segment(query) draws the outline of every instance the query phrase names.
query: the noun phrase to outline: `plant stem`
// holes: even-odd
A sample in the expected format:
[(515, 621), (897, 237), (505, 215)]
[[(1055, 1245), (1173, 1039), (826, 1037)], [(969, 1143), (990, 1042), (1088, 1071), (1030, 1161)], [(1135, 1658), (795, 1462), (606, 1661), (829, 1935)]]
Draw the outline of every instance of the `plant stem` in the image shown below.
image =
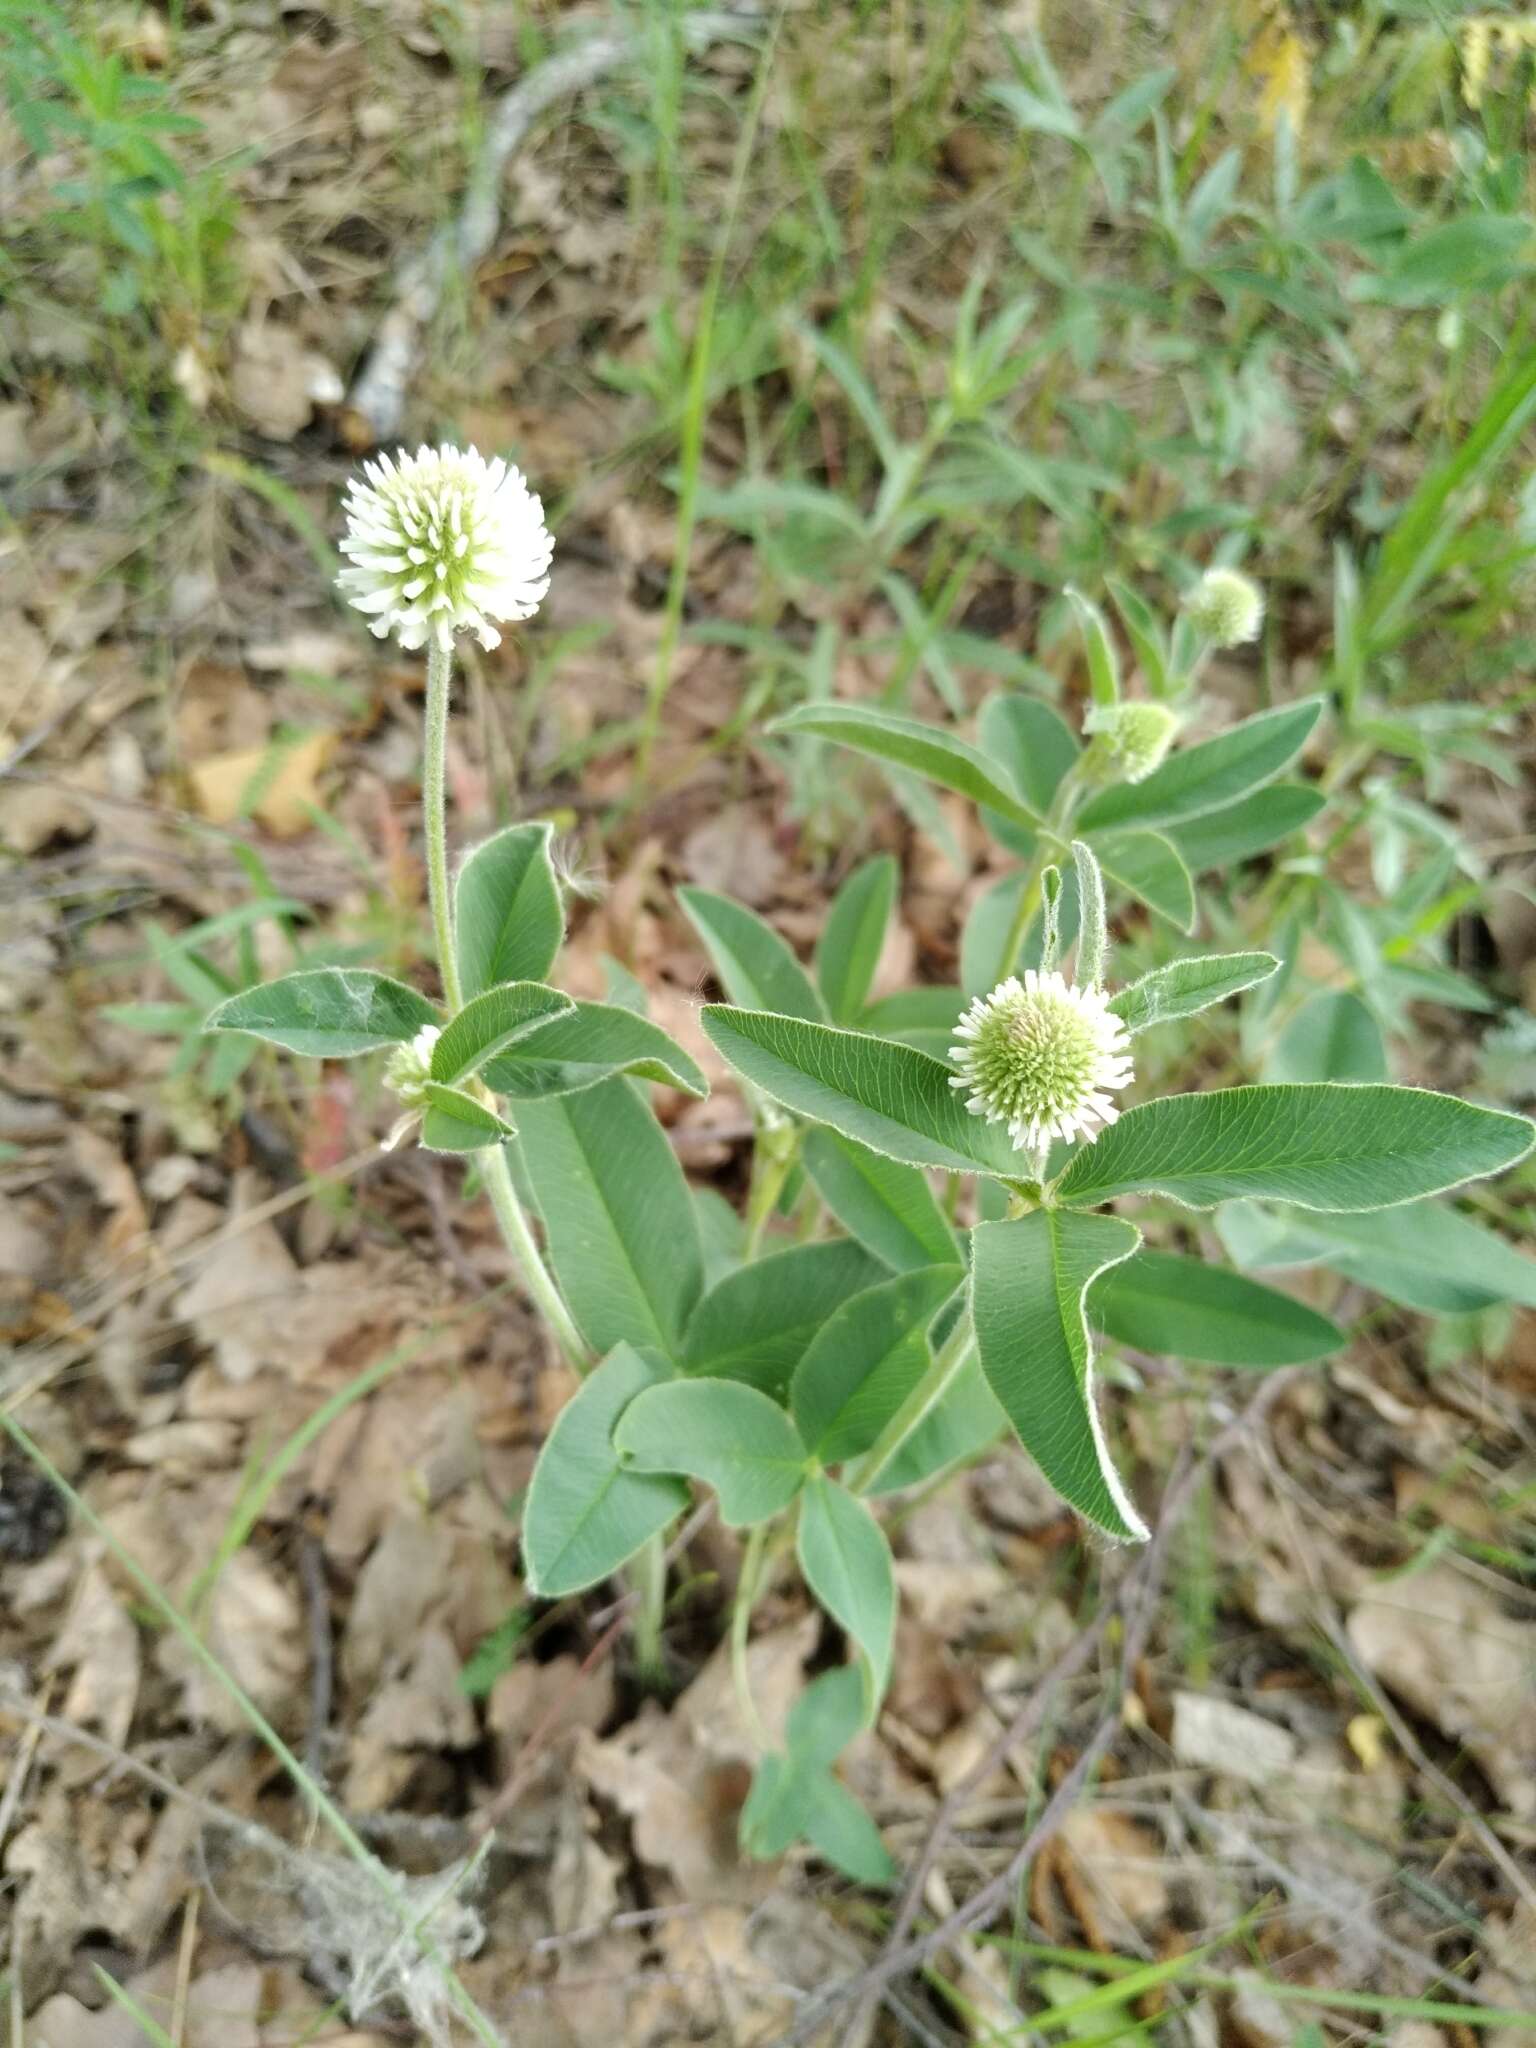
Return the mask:
[(851, 1492), (865, 1494), (946, 1393), (969, 1361), (975, 1338), (968, 1308), (911, 1392), (881, 1432), (873, 1446), (844, 1477)]
[(664, 1680), (666, 1667), (662, 1643), (662, 1628), (665, 1606), (666, 1576), (666, 1548), (662, 1533), (650, 1538), (630, 1564), (629, 1571), (639, 1598), (634, 1617), (633, 1634), (635, 1658), (642, 1680), (647, 1686), (656, 1687)]
[(800, 1149), (800, 1133), (797, 1127), (773, 1113), (772, 1119), (763, 1123), (754, 1156), (754, 1173), (747, 1207), (744, 1259), (749, 1262), (757, 1257), (765, 1229), (777, 1205)]
[[(446, 745), (452, 662), (451, 653), (434, 645), (428, 655), (422, 786), (423, 819), (430, 906), (435, 943), (446, 1006), (451, 1016), (462, 1008), (462, 986), (458, 970), (448, 868), (446, 821)], [(571, 1363), (584, 1372), (591, 1357), (543, 1260), (515, 1190), (504, 1148), (495, 1144), (480, 1155), (482, 1175), (508, 1249), (528, 1293)]]
[(423, 817), (431, 917), (446, 1006), (451, 1017), (463, 1007), (462, 988), (458, 969), (448, 873), (446, 830), (446, 747), (452, 660), (451, 652), (433, 644), (428, 653), (422, 788)]
[(506, 1244), (527, 1290), (569, 1362), (583, 1374), (591, 1364), (591, 1352), (583, 1340), (544, 1261), (514, 1187), (503, 1145), (494, 1145), (480, 1155), (482, 1176)]
[(761, 1751), (766, 1752), (772, 1745), (753, 1699), (747, 1663), (747, 1651), (751, 1617), (759, 1591), (770, 1524), (765, 1520), (751, 1529), (743, 1555), (730, 1624), (730, 1654), (734, 1684), (744, 1721), (753, 1740)]

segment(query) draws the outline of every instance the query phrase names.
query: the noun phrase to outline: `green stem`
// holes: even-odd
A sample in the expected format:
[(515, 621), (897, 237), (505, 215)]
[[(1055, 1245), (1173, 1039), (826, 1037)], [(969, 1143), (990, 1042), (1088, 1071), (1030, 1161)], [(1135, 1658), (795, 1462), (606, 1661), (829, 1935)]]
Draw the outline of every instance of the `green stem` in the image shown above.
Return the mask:
[(730, 1624), (730, 1654), (734, 1685), (744, 1721), (753, 1740), (761, 1751), (767, 1752), (773, 1746), (752, 1697), (747, 1660), (747, 1653), (751, 1616), (759, 1593), (770, 1522), (764, 1521), (751, 1528), (743, 1555)]
[(794, 1125), (778, 1119), (775, 1112), (773, 1121), (764, 1121), (755, 1154), (753, 1179), (747, 1207), (744, 1258), (748, 1263), (758, 1256), (765, 1229), (775, 1209), (799, 1152), (800, 1132)]
[(1043, 870), (1049, 863), (1045, 856), (1053, 852), (1063, 855), (1068, 851), (1070, 822), (1080, 796), (1076, 767), (1071, 767), (1064, 775), (1039, 832), (1039, 843), (1028, 881), (1023, 888), (1004, 946), (997, 980), (1002, 981), (1015, 972), (1018, 956), (1041, 902), (1041, 881)]
[(450, 651), (433, 644), (428, 654), (422, 789), (423, 814), (430, 909), (446, 1006), (451, 1017), (464, 1006), (457, 961), (448, 870), (446, 828), (446, 749), (452, 658)]
[[(448, 866), (446, 822), (446, 746), (452, 663), (451, 652), (433, 645), (428, 657), (422, 784), (423, 818), (430, 905), (435, 944), (446, 1005), (451, 1017), (462, 1008), (462, 986), (458, 970)], [(570, 1362), (584, 1372), (591, 1357), (546, 1266), (514, 1188), (504, 1148), (496, 1144), (480, 1154), (482, 1176), (505, 1241), (527, 1291)]]
[(665, 1678), (666, 1668), (662, 1639), (666, 1585), (666, 1548), (662, 1534), (658, 1533), (648, 1540), (629, 1567), (632, 1581), (640, 1597), (635, 1613), (633, 1631), (635, 1658), (643, 1683), (658, 1687)]
[(975, 1340), (971, 1316), (967, 1309), (919, 1381), (878, 1436), (872, 1448), (843, 1476), (848, 1487), (855, 1494), (866, 1493), (950, 1388), (969, 1361)]

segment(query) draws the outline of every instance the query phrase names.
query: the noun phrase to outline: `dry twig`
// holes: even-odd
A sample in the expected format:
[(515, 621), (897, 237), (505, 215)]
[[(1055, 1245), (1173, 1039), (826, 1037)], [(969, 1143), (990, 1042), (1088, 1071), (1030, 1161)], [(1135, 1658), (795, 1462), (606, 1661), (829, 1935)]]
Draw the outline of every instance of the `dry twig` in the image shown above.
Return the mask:
[[(539, 117), (553, 105), (645, 55), (644, 34), (612, 31), (592, 35), (576, 47), (547, 59), (502, 98), (492, 114), (457, 217), (446, 224), (398, 272), (393, 300), (348, 395), (347, 410), (353, 437), (360, 445), (371, 445), (398, 435), (424, 331), (437, 309), (450, 276), (468, 274), (491, 251), (500, 223), (500, 188), (506, 168)], [(752, 36), (762, 18), (754, 9), (735, 12), (684, 14), (678, 21), (679, 34), (691, 49), (699, 51), (718, 41)]]

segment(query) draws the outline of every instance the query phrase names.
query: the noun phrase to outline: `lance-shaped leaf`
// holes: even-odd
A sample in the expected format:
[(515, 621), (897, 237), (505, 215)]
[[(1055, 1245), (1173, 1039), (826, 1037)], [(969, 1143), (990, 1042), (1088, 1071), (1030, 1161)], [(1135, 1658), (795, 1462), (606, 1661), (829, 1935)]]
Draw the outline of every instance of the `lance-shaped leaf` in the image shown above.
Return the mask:
[(1152, 831), (1095, 832), (1092, 842), (1105, 873), (1185, 935), (1192, 932), (1197, 916), (1191, 877), (1171, 839)]
[(689, 1505), (689, 1490), (682, 1479), (626, 1470), (613, 1443), (613, 1430), (631, 1399), (663, 1380), (665, 1370), (622, 1343), (595, 1369), (561, 1411), (535, 1465), (523, 1517), (522, 1542), (529, 1588), (542, 1597), (555, 1598), (579, 1591), (607, 1577)]
[(891, 1553), (883, 1532), (867, 1506), (844, 1488), (823, 1476), (816, 1476), (803, 1489), (797, 1535), (797, 1553), (803, 1577), (814, 1596), (857, 1645), (866, 1661), (869, 1680), (867, 1718), (872, 1719), (889, 1679), (896, 1615), (896, 1594)]
[(831, 1129), (820, 1127), (807, 1131), (802, 1156), (816, 1190), (845, 1229), (888, 1267), (898, 1272), (957, 1261), (960, 1255), (954, 1232), (922, 1170), (885, 1157)]
[(1110, 1000), (1109, 1009), (1121, 1018), (1130, 1036), (1169, 1021), (1196, 1014), (1268, 979), (1280, 965), (1275, 956), (1263, 951), (1185, 958), (1153, 971), (1117, 992)]
[(571, 998), (538, 982), (521, 981), (496, 986), (471, 999), (444, 1028), (432, 1048), (430, 1070), (433, 1080), (453, 1085), (478, 1072), (490, 1060), (550, 1020), (568, 1014), (575, 1008)]
[(687, 1372), (749, 1383), (778, 1401), (785, 1395), (794, 1370), (817, 1332), (846, 1300), (886, 1278), (885, 1270), (858, 1243), (836, 1239), (792, 1248), (757, 1259), (720, 1280), (699, 1303), (688, 1324), (683, 1363)]
[(551, 827), (546, 821), (510, 826), (471, 851), (458, 873), (454, 890), (456, 951), (464, 996), (469, 999), (508, 981), (543, 981), (554, 963), (563, 935), (563, 912), (550, 854)]
[(1228, 806), (1280, 772), (1302, 747), (1320, 715), (1323, 699), (1315, 696), (1297, 704), (1258, 714), (1205, 743), (1178, 750), (1142, 782), (1117, 784), (1093, 797), (1078, 815), (1078, 830), (1089, 835), (1114, 827), (1171, 824)]
[(1536, 1309), (1536, 1262), (1495, 1233), (1445, 1203), (1426, 1201), (1388, 1211), (1351, 1215), (1308, 1215), (1241, 1202), (1222, 1207), (1216, 1227), (1229, 1256), (1243, 1266), (1280, 1268), (1320, 1263), (1404, 1305), (1432, 1313), (1470, 1313), (1507, 1301)]
[(708, 951), (713, 966), (732, 1003), (746, 1009), (765, 1009), (817, 1021), (826, 1015), (820, 995), (788, 945), (763, 919), (730, 899), (701, 888), (680, 887), (677, 897)]
[(1001, 1128), (972, 1115), (951, 1083), (951, 1069), (926, 1053), (870, 1035), (764, 1013), (710, 1005), (702, 1012), (705, 1031), (720, 1052), (747, 1080), (783, 1107), (814, 1122), (826, 1124), (875, 1151), (910, 1164), (1018, 1178), (1029, 1166)]
[(1038, 827), (1040, 816), (997, 776), (987, 758), (977, 749), (945, 731), (899, 715), (869, 707), (832, 702), (803, 705), (775, 722), (771, 730), (789, 733), (810, 733), (844, 744), (884, 763), (913, 772), (993, 810), (1011, 822)]
[(815, 953), (816, 976), (832, 1021), (842, 1024), (856, 1023), (868, 996), (884, 942), (898, 884), (898, 867), (891, 855), (879, 855), (862, 864), (843, 882), (828, 912)]
[(1234, 866), (1303, 828), (1324, 806), (1327, 800), (1323, 791), (1297, 783), (1280, 783), (1258, 790), (1234, 804), (1169, 827), (1168, 834), (1192, 874)]
[(909, 1272), (854, 1297), (832, 1316), (815, 1337), (796, 1369), (790, 1389), (791, 1412), (812, 1454), (823, 1464), (839, 1464), (870, 1449), (921, 1377), (930, 1359), (927, 1331), (937, 1313), (962, 1283), (963, 1271), (957, 1264)]
[(978, 728), (984, 754), (989, 761), (1000, 767), (1022, 798), (1042, 816), (1049, 807), (1063, 777), (1075, 763), (1081, 750), (1071, 729), (1058, 714), (1038, 698), (1021, 692), (1007, 692), (991, 696), (982, 708)]
[(1270, 1368), (1312, 1361), (1335, 1351), (1347, 1341), (1345, 1332), (1329, 1319), (1287, 1295), (1218, 1266), (1172, 1254), (1145, 1250), (1104, 1273), (1089, 1292), (1088, 1312), (1091, 1323), (1107, 1335), (1141, 1350), (1240, 1368)]
[(405, 984), (371, 969), (327, 967), (303, 970), (240, 993), (215, 1006), (204, 1021), (205, 1030), (245, 1032), (300, 1054), (329, 1058), (349, 1057), (408, 1041), (426, 1026), (441, 1024), (441, 1012), (426, 998)]
[(1131, 1256), (1141, 1242), (1137, 1229), (1118, 1218), (1039, 1209), (1020, 1218), (978, 1225), (973, 1231), (973, 1316), (981, 1365), (992, 1390), (1022, 1442), (1053, 1486), (1078, 1513), (1118, 1539), (1142, 1539), (1147, 1531), (1114, 1468), (1103, 1437), (1094, 1397), (1091, 1344), (1084, 1309), (1084, 1295), (1099, 1273)]
[(653, 1348), (669, 1358), (678, 1355), (684, 1325), (702, 1288), (703, 1263), (696, 1216), (677, 1156), (648, 1106), (631, 1082), (618, 1077), (576, 1094), (524, 1102), (519, 1107), (522, 1166), (545, 1225), (550, 1257), (563, 1294), (585, 1339), (599, 1353), (624, 1340)]
[[(1079, 986), (1095, 990), (1102, 983), (1108, 949), (1107, 921), (1103, 878), (1093, 850), (1083, 841), (1075, 840), (1070, 844), (1076, 873), (1079, 910), (1079, 931), (1074, 979)], [(1059, 907), (1053, 903), (1047, 918), (1047, 942), (1053, 925), (1059, 917)]]
[(479, 1098), (455, 1086), (430, 1080), (422, 1084), (424, 1111), (419, 1140), (426, 1149), (445, 1152), (466, 1152), (484, 1149), (516, 1137), (516, 1129)]
[(1056, 1187), (1061, 1202), (1086, 1209), (1128, 1194), (1161, 1194), (1194, 1209), (1241, 1197), (1273, 1198), (1318, 1211), (1354, 1212), (1394, 1207), (1499, 1171), (1526, 1155), (1536, 1134), (1528, 1119), (1476, 1106), (1447, 1095), (1386, 1085), (1303, 1084), (1252, 1087), (1174, 1096), (1133, 1108), (1071, 1160)]
[(531, 1030), (509, 1055), (499, 1056), (484, 1068), (483, 1079), (496, 1093), (520, 1100), (578, 1092), (620, 1073), (670, 1086), (700, 1097), (708, 1094), (708, 1083), (694, 1060), (663, 1029), (631, 1010), (615, 1004), (578, 1000), (568, 1012)]
[(805, 1481), (808, 1457), (805, 1444), (783, 1409), (755, 1388), (736, 1381), (703, 1378), (671, 1381), (639, 1395), (622, 1416), (615, 1432), (615, 1446), (632, 1470), (686, 1474), (704, 1481), (716, 1490), (722, 1520), (731, 1527), (747, 1527), (770, 1518), (791, 1504)]
[(1275, 1082), (1371, 1082), (1387, 1080), (1390, 1069), (1381, 1030), (1371, 1012), (1359, 996), (1347, 991), (1327, 991), (1311, 998), (1290, 1018), (1264, 1060), (1264, 1079)]

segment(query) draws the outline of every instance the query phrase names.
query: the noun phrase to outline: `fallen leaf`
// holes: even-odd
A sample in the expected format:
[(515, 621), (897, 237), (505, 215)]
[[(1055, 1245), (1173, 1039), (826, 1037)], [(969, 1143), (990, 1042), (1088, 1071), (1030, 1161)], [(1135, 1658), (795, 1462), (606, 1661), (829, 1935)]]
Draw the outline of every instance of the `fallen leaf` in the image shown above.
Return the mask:
[(1464, 1743), (1511, 1811), (1524, 1820), (1536, 1813), (1536, 1693), (1530, 1681), (1536, 1666), (1536, 1625), (1508, 1618), (1490, 1593), (1449, 1567), (1431, 1567), (1408, 1578), (1370, 1588), (1356, 1600), (1347, 1622), (1348, 1640), (1371, 1674), (1450, 1738)]
[(197, 807), (213, 824), (229, 824), (250, 815), (279, 839), (296, 838), (313, 828), (315, 812), (322, 807), (317, 781), (336, 748), (335, 734), (315, 731), (290, 744), (280, 743), (211, 756), (191, 766), (188, 773)]
[(1254, 1785), (1263, 1785), (1287, 1769), (1296, 1759), (1298, 1744), (1286, 1729), (1247, 1709), (1203, 1694), (1181, 1691), (1173, 1695), (1172, 1747), (1178, 1762), (1201, 1769), (1214, 1770)]

